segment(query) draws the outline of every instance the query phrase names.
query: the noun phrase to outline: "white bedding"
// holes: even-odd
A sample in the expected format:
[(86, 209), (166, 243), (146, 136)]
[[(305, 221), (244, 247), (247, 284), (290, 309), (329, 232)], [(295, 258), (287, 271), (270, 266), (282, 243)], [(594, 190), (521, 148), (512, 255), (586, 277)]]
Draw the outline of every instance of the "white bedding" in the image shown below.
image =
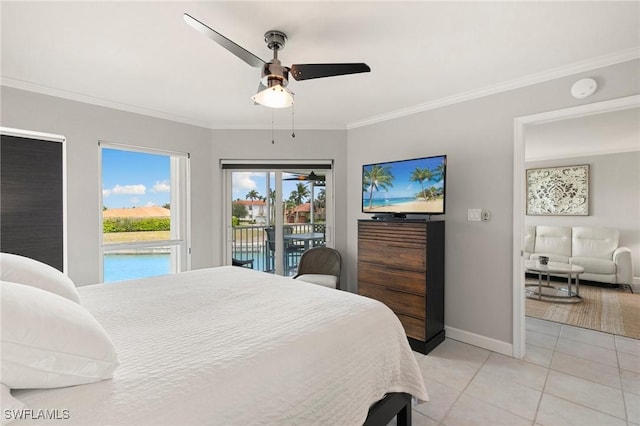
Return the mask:
[[(68, 410), (68, 420), (52, 420), (51, 423), (84, 425), (103, 424), (117, 425), (204, 424), (235, 425), (282, 424), (355, 425), (364, 423), (370, 405), (390, 392), (406, 392), (423, 401), (428, 398), (420, 372), (401, 325), (392, 311), (379, 302), (349, 293), (237, 267), (221, 267), (113, 284), (89, 286), (79, 288), (82, 303), (104, 327), (113, 341), (121, 363), (113, 379), (91, 384), (59, 389), (14, 391), (14, 395), (30, 409)], [(48, 424), (43, 419), (36, 424)]]

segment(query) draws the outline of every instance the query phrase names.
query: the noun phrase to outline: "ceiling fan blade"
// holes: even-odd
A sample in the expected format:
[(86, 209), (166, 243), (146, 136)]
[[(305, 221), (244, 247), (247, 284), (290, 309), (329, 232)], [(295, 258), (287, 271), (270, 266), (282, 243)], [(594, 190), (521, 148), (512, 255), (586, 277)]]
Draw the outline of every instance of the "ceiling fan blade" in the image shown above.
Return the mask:
[(316, 175), (312, 170), (311, 173), (307, 176), (307, 180), (318, 181), (325, 181), (326, 177), (325, 175)]
[(327, 179), (325, 175), (317, 175), (312, 171), (311, 173), (307, 175), (303, 174), (294, 174), (294, 177), (287, 178), (283, 178), (283, 180), (309, 181), (313, 181), (317, 183), (319, 182), (323, 182)]
[(252, 53), (227, 38), (209, 27), (205, 24), (186, 13), (184, 15), (184, 19), (186, 23), (204, 35), (220, 45), (251, 66), (256, 67), (262, 67), (266, 62)]
[(291, 73), (296, 80), (303, 80), (327, 77), (359, 73), (370, 72), (370, 67), (364, 63), (330, 63), (328, 64), (296, 64), (291, 66)]

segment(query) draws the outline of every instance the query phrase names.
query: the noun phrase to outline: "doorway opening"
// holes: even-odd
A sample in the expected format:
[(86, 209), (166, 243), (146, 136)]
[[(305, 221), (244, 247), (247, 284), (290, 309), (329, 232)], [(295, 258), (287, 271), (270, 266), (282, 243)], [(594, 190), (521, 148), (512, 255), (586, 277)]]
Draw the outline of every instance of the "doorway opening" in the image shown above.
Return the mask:
[(628, 97), (578, 106), (574, 107), (521, 117), (517, 117), (514, 121), (514, 168), (513, 219), (513, 245), (514, 249), (512, 265), (513, 275), (512, 279), (513, 285), (513, 357), (520, 358), (525, 357), (525, 327), (524, 260), (523, 256), (525, 244), (524, 237), (524, 221), (526, 208), (525, 195), (525, 148), (526, 134), (528, 126), (556, 121), (633, 108), (637, 108), (640, 102), (640, 95)]

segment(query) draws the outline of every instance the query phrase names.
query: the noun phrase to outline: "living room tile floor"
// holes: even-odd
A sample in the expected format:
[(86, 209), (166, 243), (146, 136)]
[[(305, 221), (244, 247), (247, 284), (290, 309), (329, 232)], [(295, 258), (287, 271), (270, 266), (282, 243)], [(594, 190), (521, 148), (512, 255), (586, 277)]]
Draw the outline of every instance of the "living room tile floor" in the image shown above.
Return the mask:
[(593, 425), (598, 426), (610, 425), (631, 426), (640, 425), (640, 340), (628, 338), (527, 317), (526, 322), (526, 358), (519, 360), (453, 340), (448, 338), (428, 355), (416, 354), (431, 400), (413, 408), (413, 424), (417, 426), (433, 425), (466, 426), (528, 425), (533, 426)]

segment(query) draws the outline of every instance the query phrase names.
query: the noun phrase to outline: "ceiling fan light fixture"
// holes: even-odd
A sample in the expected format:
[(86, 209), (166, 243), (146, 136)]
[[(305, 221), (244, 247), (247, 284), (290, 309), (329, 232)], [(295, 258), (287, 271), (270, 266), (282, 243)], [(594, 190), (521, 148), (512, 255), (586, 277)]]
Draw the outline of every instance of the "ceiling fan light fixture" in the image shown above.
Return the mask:
[(293, 93), (286, 88), (279, 84), (277, 84), (263, 90), (252, 96), (252, 100), (257, 103), (272, 108), (284, 108), (289, 107), (294, 104), (293, 97)]
[[(328, 63), (294, 64), (290, 66), (283, 66), (278, 58), (278, 51), (283, 49), (287, 41), (286, 33), (276, 30), (270, 30), (265, 33), (264, 39), (269, 49), (273, 51), (273, 58), (267, 62), (185, 12), (184, 17), (185, 22), (193, 28), (224, 48), (251, 66), (262, 68), (262, 77), (258, 93), (252, 97), (253, 102), (272, 108), (285, 108), (293, 105), (293, 93), (286, 89), (290, 71), (295, 80), (299, 81), (352, 74), (370, 72), (370, 67), (364, 63)], [(296, 137), (294, 132), (291, 137)], [(262, 89), (265, 85), (268, 88)]]

